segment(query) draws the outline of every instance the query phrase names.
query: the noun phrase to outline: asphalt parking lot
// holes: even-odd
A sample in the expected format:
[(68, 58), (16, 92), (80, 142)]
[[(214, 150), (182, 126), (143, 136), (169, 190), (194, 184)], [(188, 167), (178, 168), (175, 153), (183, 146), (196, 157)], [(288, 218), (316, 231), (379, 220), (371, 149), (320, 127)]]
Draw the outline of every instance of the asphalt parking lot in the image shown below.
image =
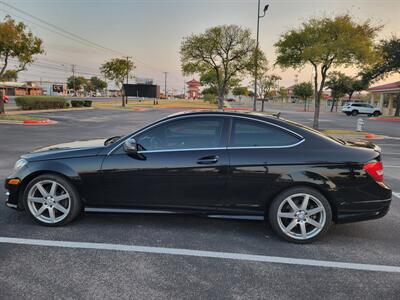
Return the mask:
[[(373, 221), (333, 226), (327, 236), (322, 240), (310, 245), (295, 245), (280, 241), (262, 221), (208, 219), (194, 216), (138, 214), (88, 214), (66, 227), (54, 228), (41, 227), (33, 223), (26, 214), (17, 212), (0, 205), (0, 299), (56, 298), (147, 299), (313, 299), (317, 298), (338, 299), (400, 299), (400, 194), (393, 197), (392, 207), (388, 215), (381, 219)], [(4, 178), (20, 155), (28, 151), (53, 144), (76, 140), (125, 134), (175, 111), (169, 110), (152, 110), (141, 112), (98, 110), (50, 113), (40, 113), (59, 122), (55, 125), (45, 126), (0, 125), (0, 177)], [(373, 141), (382, 146), (387, 184), (396, 192), (400, 193), (400, 124), (368, 123), (368, 131), (386, 135), (392, 138)], [(322, 126), (328, 128), (343, 128), (351, 125), (352, 119), (322, 115)], [(284, 117), (308, 124), (313, 114), (305, 113), (285, 112)], [(4, 195), (3, 181), (1, 181), (0, 195)]]

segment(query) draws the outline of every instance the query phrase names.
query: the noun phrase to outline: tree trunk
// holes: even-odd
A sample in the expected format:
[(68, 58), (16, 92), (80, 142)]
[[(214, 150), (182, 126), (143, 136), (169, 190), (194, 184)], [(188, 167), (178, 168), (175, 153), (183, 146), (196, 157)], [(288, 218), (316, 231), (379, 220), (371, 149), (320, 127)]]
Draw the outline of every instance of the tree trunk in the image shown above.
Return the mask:
[(395, 116), (400, 116), (400, 92), (397, 96), (396, 105)]
[(122, 99), (122, 107), (125, 107), (125, 98), (124, 91), (125, 90), (121, 89)]
[(224, 87), (220, 87), (218, 90), (218, 109), (223, 109), (224, 107), (224, 99), (225, 89)]
[(5, 112), (4, 105), (4, 101), (3, 96), (4, 94), (2, 90), (0, 90), (0, 114), (4, 114)]
[(332, 98), (332, 103), (331, 107), (330, 112), (333, 112), (333, 109), (335, 105), (335, 100), (336, 102), (335, 97)]
[(304, 110), (306, 113), (307, 109), (307, 98), (304, 98)]
[(318, 91), (318, 71), (316, 66), (313, 68), (315, 69), (314, 80), (314, 95), (315, 105), (314, 114), (313, 127), (314, 129), (318, 129), (319, 118), (320, 108), (320, 94)]

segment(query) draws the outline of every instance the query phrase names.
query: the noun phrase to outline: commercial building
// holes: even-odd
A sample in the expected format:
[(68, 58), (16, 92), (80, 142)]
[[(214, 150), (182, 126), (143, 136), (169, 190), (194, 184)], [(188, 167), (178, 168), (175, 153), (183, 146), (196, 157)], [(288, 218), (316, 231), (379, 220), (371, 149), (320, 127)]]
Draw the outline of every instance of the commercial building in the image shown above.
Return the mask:
[(0, 82), (0, 89), (3, 93), (4, 95), (11, 96), (17, 96), (38, 95), (42, 95), (43, 93), (42, 89), (41, 88), (36, 86), (32, 86), (27, 83), (13, 82)]

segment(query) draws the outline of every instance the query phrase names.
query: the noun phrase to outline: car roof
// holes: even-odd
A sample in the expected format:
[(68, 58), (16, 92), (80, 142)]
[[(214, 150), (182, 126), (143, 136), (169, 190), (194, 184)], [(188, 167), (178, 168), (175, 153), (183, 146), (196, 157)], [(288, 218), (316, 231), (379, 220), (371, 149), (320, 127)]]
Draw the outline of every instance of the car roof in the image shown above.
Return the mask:
[(262, 118), (272, 120), (276, 120), (279, 118), (275, 115), (270, 115), (251, 111), (243, 110), (219, 110), (215, 109), (215, 110), (210, 109), (208, 110), (195, 110), (181, 111), (170, 115), (165, 118), (172, 118), (177, 116), (194, 115), (209, 115), (209, 114), (225, 116), (241, 116), (257, 118)]

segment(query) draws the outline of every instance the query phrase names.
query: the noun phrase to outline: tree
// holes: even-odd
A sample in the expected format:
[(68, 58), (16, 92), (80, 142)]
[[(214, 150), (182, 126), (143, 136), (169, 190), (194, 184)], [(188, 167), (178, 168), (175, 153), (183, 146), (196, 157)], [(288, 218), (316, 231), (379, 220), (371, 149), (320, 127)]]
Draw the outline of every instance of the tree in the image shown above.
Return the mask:
[(328, 75), (328, 79), (325, 84), (325, 86), (331, 90), (332, 103), (331, 108), (331, 113), (336, 103), (336, 110), (337, 108), (337, 103), (338, 99), (348, 93), (349, 90), (351, 85), (351, 77), (348, 76), (341, 72), (335, 71)]
[[(106, 62), (102, 65), (100, 69), (102, 74), (108, 79), (114, 81), (115, 83), (122, 91), (124, 80), (135, 67), (133, 61), (129, 59), (114, 58)], [(122, 106), (125, 106), (124, 96), (122, 98)]]
[(349, 97), (349, 100), (350, 102), (354, 93), (355, 92), (359, 92), (364, 90), (368, 88), (369, 84), (369, 82), (362, 79), (363, 78), (358, 78), (354, 77), (349, 79), (349, 85), (348, 83), (347, 93)]
[(373, 41), (377, 33), (382, 28), (378, 26), (373, 26), (369, 20), (363, 23), (357, 23), (347, 14), (331, 18), (324, 17), (319, 19), (313, 18), (301, 25), (300, 28), (291, 30), (282, 35), (279, 40), (275, 45), (278, 53), (276, 63), (283, 68), (302, 68), (307, 64), (311, 64), (314, 70), (315, 109), (313, 127), (317, 130), (319, 125), (320, 102), (328, 71), (333, 67), (371, 64), (377, 58), (373, 49)]
[(26, 66), (34, 61), (34, 55), (40, 54), (44, 52), (42, 45), (42, 40), (39, 38), (34, 36), (31, 32), (26, 30), (26, 25), (21, 22), (17, 22), (9, 16), (6, 16), (3, 22), (0, 23), (0, 60), (3, 66), (0, 69), (0, 77), (3, 77), (9, 65), (10, 59), (14, 59), (18, 61), (18, 66), (16, 70), (13, 70), (17, 73), (26, 70)]
[(312, 96), (314, 91), (313, 90), (312, 84), (309, 82), (303, 82), (299, 84), (296, 84), (293, 91), (295, 96), (300, 97), (298, 98), (303, 99), (304, 103), (304, 111), (308, 110), (307, 109), (307, 99)]
[(0, 77), (0, 81), (12, 81), (16, 82), (18, 78), (18, 72), (15, 70), (8, 70), (3, 73), (4, 74)]
[(91, 77), (88, 83), (88, 87), (89, 91), (95, 92), (100, 91), (101, 91), (107, 88), (107, 83), (96, 76), (92, 76), (94, 77)]
[(216, 78), (216, 84), (218, 96), (218, 104), (219, 108), (223, 108), (224, 104), (224, 96), (231, 80), (241, 76), (253, 69), (254, 65), (255, 40), (251, 36), (251, 31), (235, 25), (223, 25), (207, 29), (204, 33), (189, 36), (183, 39), (180, 50), (182, 71), (186, 75), (197, 73), (202, 74), (213, 72)]
[(284, 99), (288, 97), (288, 89), (284, 87), (280, 87), (279, 92), (279, 94), (282, 98), (282, 102), (283, 100)]
[[(379, 55), (379, 58), (377, 62), (368, 68), (366, 68), (361, 72), (362, 80), (365, 82), (372, 82), (381, 79), (393, 74), (400, 73), (400, 38), (394, 36), (388, 40), (381, 40), (379, 44), (377, 45), (376, 50)], [(399, 116), (400, 112), (400, 92), (397, 96), (395, 116)]]
[[(34, 36), (31, 32), (26, 30), (26, 25), (21, 22), (15, 22), (10, 16), (6, 16), (3, 22), (0, 22), (0, 63), (3, 67), (0, 67), (0, 79), (3, 80), (10, 80), (8, 79), (16, 80), (18, 72), (26, 70), (26, 66), (34, 61), (34, 55), (43, 53), (44, 51), (42, 47), (42, 40)], [(12, 59), (17, 61), (17, 69), (13, 70), (7, 70), (11, 58)], [(3, 97), (0, 97), (0, 114), (4, 112), (4, 102)]]
[[(205, 92), (207, 94), (219, 95), (218, 94), (218, 82), (217, 75), (214, 70), (211, 70), (211, 69), (206, 72), (202, 73), (200, 77), (200, 81), (201, 85), (206, 87)], [(231, 78), (227, 84), (224, 93), (224, 97), (229, 91), (229, 90), (238, 85), (240, 81), (238, 78), (234, 77), (235, 78)]]
[(270, 95), (272, 91), (277, 89), (278, 87), (278, 81), (282, 79), (279, 75), (273, 74), (269, 74), (266, 72), (259, 74), (258, 83), (258, 94), (260, 98), (265, 99), (270, 96)]
[(69, 89), (73, 89), (75, 93), (78, 90), (85, 90), (85, 89), (88, 85), (88, 80), (82, 76), (71, 76), (67, 78), (67, 88)]
[(247, 87), (243, 86), (235, 86), (237, 87), (233, 88), (232, 92), (234, 96), (238, 96), (239, 97), (239, 101), (241, 101), (242, 96), (247, 96), (249, 95), (249, 91)]

